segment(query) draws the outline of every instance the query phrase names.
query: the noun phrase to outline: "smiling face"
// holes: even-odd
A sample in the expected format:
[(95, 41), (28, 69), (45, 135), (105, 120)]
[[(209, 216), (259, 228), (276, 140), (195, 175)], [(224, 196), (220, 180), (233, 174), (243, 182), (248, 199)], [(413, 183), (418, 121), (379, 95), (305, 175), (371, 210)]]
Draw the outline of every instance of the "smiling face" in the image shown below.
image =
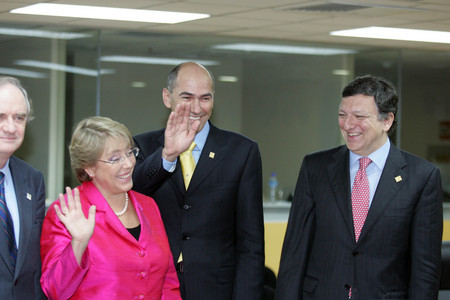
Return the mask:
[(23, 94), (17, 87), (9, 83), (0, 86), (0, 161), (4, 163), (21, 145), (24, 139), (27, 117), (27, 105)]
[[(106, 199), (117, 197), (123, 197), (123, 193), (128, 191), (133, 187), (132, 174), (136, 161), (135, 156), (133, 155), (126, 156), (126, 154), (131, 148), (128, 141), (122, 139), (109, 137), (105, 143), (105, 147), (103, 152), (98, 159), (103, 161), (97, 161), (94, 166), (85, 169), (88, 174), (92, 177), (92, 181)], [(110, 164), (104, 161), (111, 161), (122, 158), (117, 164)]]
[(339, 110), (339, 125), (343, 137), (349, 150), (363, 157), (367, 156), (381, 147), (386, 141), (388, 137), (388, 132), (394, 120), (394, 116), (391, 112), (386, 119), (379, 119), (379, 114), (373, 96), (369, 96), (359, 94), (343, 98)]
[(171, 109), (173, 111), (178, 104), (182, 102), (186, 102), (190, 104), (190, 120), (200, 120), (198, 132), (202, 130), (205, 124), (211, 116), (214, 102), (212, 79), (207, 70), (200, 66), (194, 63), (186, 63), (179, 69), (175, 85), (171, 93), (168, 89), (163, 89), (163, 101), (166, 107)]

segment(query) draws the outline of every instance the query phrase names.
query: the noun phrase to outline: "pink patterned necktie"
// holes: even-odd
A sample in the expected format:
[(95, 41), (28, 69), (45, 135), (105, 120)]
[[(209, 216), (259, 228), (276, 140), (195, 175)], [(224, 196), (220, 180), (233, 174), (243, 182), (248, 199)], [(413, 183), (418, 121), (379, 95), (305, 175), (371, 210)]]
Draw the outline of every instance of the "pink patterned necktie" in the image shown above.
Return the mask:
[(368, 178), (366, 172), (366, 168), (372, 161), (367, 157), (361, 157), (360, 160), (360, 165), (355, 177), (351, 195), (352, 203), (353, 219), (355, 234), (356, 241), (358, 241), (361, 231), (368, 213), (369, 207), (369, 203), (370, 195)]

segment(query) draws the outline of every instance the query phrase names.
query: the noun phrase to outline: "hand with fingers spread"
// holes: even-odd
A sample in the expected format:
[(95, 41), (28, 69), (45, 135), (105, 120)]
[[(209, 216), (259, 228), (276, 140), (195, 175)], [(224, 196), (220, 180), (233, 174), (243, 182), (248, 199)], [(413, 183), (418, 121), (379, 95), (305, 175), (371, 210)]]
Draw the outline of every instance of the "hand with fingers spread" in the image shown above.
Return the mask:
[(87, 219), (85, 216), (81, 207), (79, 190), (76, 188), (72, 191), (70, 187), (66, 187), (67, 201), (67, 205), (63, 194), (59, 195), (61, 209), (56, 205), (54, 206), (56, 214), (59, 219), (65, 226), (72, 238), (71, 244), (78, 263), (80, 265), (82, 257), (91, 237), (92, 237), (95, 225), (95, 219), (96, 207), (92, 205), (89, 209), (89, 214)]
[(175, 110), (171, 112), (166, 126), (164, 147), (162, 153), (163, 158), (170, 162), (174, 161), (181, 153), (187, 150), (194, 139), (200, 124), (199, 120), (190, 120), (190, 104), (186, 103), (181, 103), (176, 106)]

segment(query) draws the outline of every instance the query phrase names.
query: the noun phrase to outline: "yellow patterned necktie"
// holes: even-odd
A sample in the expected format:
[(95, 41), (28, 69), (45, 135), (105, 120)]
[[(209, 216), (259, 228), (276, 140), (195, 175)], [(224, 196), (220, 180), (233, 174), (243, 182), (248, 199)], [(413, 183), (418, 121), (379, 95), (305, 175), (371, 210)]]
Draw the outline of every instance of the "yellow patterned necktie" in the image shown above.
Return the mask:
[(192, 150), (193, 150), (196, 144), (192, 142), (188, 150), (187, 150), (180, 155), (180, 161), (184, 180), (186, 189), (187, 190), (196, 166), (194, 158), (192, 154)]

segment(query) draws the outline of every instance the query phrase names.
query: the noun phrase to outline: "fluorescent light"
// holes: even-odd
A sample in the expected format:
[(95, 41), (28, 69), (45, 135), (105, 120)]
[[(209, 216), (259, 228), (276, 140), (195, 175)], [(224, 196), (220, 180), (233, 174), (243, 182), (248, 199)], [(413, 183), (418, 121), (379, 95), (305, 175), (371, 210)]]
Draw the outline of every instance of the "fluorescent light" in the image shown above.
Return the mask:
[(25, 29), (11, 28), (6, 28), (0, 27), (0, 34), (6, 35), (21, 36), (35, 37), (40, 38), (65, 39), (69, 40), (72, 39), (85, 38), (92, 37), (92, 34), (81, 33), (65, 32), (59, 32), (40, 30)]
[(372, 27), (368, 27), (345, 30), (336, 31), (330, 32), (330, 35), (342, 36), (355, 37), (367, 38), (386, 39), (394, 40), (413, 41), (423, 42), (442, 43), (450, 43), (450, 32), (440, 31), (423, 30), (409, 29), (400, 28), (378, 27), (374, 26)]
[(332, 74), (334, 75), (341, 76), (346, 76), (351, 75), (351, 74), (350, 70), (342, 69), (337, 69), (333, 70)]
[(328, 55), (349, 54), (353, 54), (357, 51), (347, 49), (325, 48), (313, 47), (291, 46), (284, 45), (262, 44), (237, 43), (233, 44), (215, 45), (211, 48), (218, 49), (242, 51), (252, 52), (250, 51), (259, 52), (279, 53), (292, 54), (320, 55)]
[(238, 77), (234, 76), (219, 76), (218, 79), (219, 81), (224, 82), (238, 82)]
[[(16, 60), (14, 63), (17, 65), (27, 66), (46, 69), (61, 71), (65, 72), (70, 73), (95, 77), (99, 75), (97, 70), (78, 67), (69, 66), (61, 64), (52, 63), (40, 61), (32, 60)], [(102, 69), (100, 72), (101, 75), (106, 74), (111, 74), (116, 72), (110, 69)]]
[(196, 62), (205, 66), (217, 65), (220, 64), (218, 61), (206, 60), (193, 60), (189, 59), (169, 58), (148, 57), (132, 56), (104, 56), (99, 59), (102, 61), (109, 62), (132, 63), (145, 64), (168, 65), (177, 65), (184, 62), (189, 61)]
[(144, 88), (146, 87), (146, 83), (144, 82), (139, 81), (135, 81), (131, 83), (131, 87), (136, 88)]
[(0, 68), (0, 73), (2, 74), (18, 76), (22, 77), (35, 78), (46, 78), (47, 76), (46, 74), (38, 72), (23, 70), (11, 68)]
[(68, 17), (109, 20), (126, 21), (154, 23), (163, 23), (172, 24), (200, 19), (207, 18), (211, 15), (205, 14), (177, 12), (162, 11), (118, 8), (110, 7), (91, 6), (62, 4), (39, 3), (20, 8), (14, 9), (9, 12), (13, 13), (51, 16)]

